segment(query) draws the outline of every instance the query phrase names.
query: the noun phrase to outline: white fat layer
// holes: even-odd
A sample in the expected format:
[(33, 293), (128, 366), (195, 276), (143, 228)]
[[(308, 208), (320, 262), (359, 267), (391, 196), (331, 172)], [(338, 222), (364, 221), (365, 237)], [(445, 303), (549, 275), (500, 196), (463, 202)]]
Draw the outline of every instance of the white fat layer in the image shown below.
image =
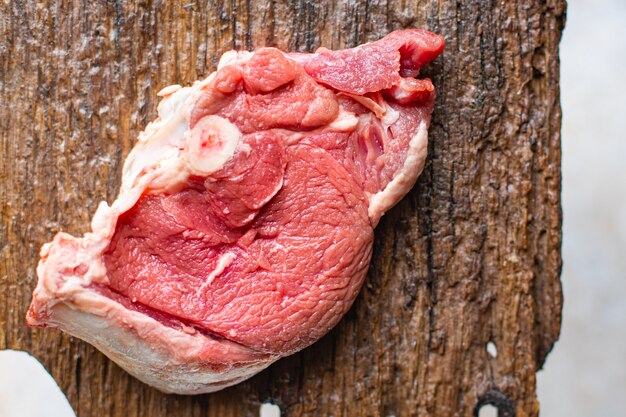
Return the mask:
[(327, 132), (332, 132), (345, 133), (354, 131), (359, 123), (359, 118), (352, 112), (340, 106), (339, 114), (337, 115), (336, 119), (326, 126), (308, 131), (293, 130), (280, 128), (271, 129), (275, 132), (281, 134), (287, 145), (292, 145), (297, 143), (305, 137)]
[(232, 50), (224, 53), (221, 57), (218, 63), (217, 70), (219, 70), (226, 66), (233, 65), (242, 65), (248, 62), (252, 56), (254, 52), (244, 51), (236, 51)]
[(189, 122), (185, 116), (188, 109), (193, 104), (190, 99), (197, 86), (178, 89), (173, 93), (163, 98), (158, 107), (158, 118), (149, 124), (139, 136), (138, 142), (127, 158), (124, 165), (121, 194), (128, 191), (134, 186), (139, 175), (149, 169), (156, 167), (161, 161), (177, 157), (179, 148), (184, 146), (185, 136), (189, 130)]
[[(42, 261), (38, 265), (37, 272), (40, 279), (36, 290), (36, 294), (39, 301), (44, 300), (52, 303), (61, 293), (65, 298), (83, 290), (84, 286), (94, 283), (107, 284), (106, 268), (102, 260), (102, 253), (108, 245), (108, 241), (104, 241), (94, 234), (88, 233), (82, 240), (65, 233), (58, 233), (53, 242), (43, 245), (41, 252)], [(62, 268), (54, 269), (52, 273), (48, 273), (47, 266), (43, 260), (52, 259), (54, 264), (62, 264)], [(75, 249), (68, 254), (67, 247)], [(85, 248), (96, 248), (96, 250), (85, 250)]]
[(211, 284), (213, 280), (222, 274), (228, 266), (230, 266), (237, 256), (233, 252), (228, 252), (221, 255), (219, 258), (215, 268), (208, 276), (203, 284), (199, 287), (197, 291), (197, 295), (201, 295)]
[[(147, 126), (139, 136), (138, 142), (129, 155), (124, 165), (120, 198), (127, 193), (133, 193), (133, 187), (142, 192), (147, 191), (154, 194), (171, 191), (186, 181), (189, 175), (208, 175), (220, 169), (232, 156), (241, 136), (237, 128), (225, 119), (214, 116), (208, 116), (197, 123), (206, 126), (214, 125), (213, 134), (219, 137), (218, 146), (211, 147), (209, 153), (206, 148), (200, 153), (194, 154), (189, 152), (191, 135), (189, 120), (192, 109), (203, 89), (214, 77), (215, 72), (202, 81), (196, 83), (191, 87), (169, 86), (159, 92), (165, 96), (158, 106), (158, 118)], [(197, 138), (191, 144), (197, 142)]]
[(373, 225), (376, 226), (381, 216), (398, 202), (413, 186), (417, 178), (423, 169), (427, 152), (428, 136), (426, 123), (422, 121), (416, 133), (411, 139), (405, 161), (401, 169), (387, 185), (384, 189), (370, 196), (369, 203), (368, 213)]
[(375, 116), (379, 118), (384, 125), (389, 126), (393, 124), (398, 120), (400, 113), (391, 106), (389, 105), (380, 92), (375, 93), (372, 98), (367, 96), (363, 96), (342, 92), (337, 94), (349, 97), (371, 111)]
[(340, 106), (340, 110), (337, 118), (326, 127), (325, 130), (340, 132), (349, 132), (355, 130), (358, 124), (358, 119), (354, 113), (347, 110)]
[(177, 84), (175, 85), (171, 85), (164, 88), (157, 93), (157, 96), (164, 97), (174, 93), (182, 88), (183, 87)]
[[(51, 316), (46, 324), (60, 329), (93, 345), (128, 372), (145, 383), (165, 392), (189, 395), (214, 392), (242, 381), (259, 372), (279, 358), (274, 356), (261, 357), (247, 348), (225, 341), (218, 341), (197, 332), (191, 334), (164, 326), (157, 321), (141, 313), (129, 310), (108, 298), (91, 291), (83, 291), (71, 300), (55, 306)], [(224, 357), (230, 357), (235, 363), (225, 364), (218, 370), (206, 366), (207, 362), (221, 363)]]
[(390, 126), (396, 122), (398, 120), (400, 116), (400, 112), (392, 107), (393, 106), (390, 106), (386, 100), (382, 100), (385, 111), (384, 115), (381, 119), (381, 123), (386, 126)]

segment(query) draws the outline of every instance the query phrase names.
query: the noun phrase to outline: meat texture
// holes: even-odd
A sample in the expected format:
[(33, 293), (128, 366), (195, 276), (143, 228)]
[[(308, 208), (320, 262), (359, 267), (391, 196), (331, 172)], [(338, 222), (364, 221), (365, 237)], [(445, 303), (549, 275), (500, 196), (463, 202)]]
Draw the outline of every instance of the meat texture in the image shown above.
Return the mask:
[(383, 39), (351, 49), (336, 51), (321, 48), (312, 54), (284, 53), (274, 48), (261, 48), (253, 52), (227, 52), (222, 56), (217, 71), (190, 87), (171, 86), (162, 90), (157, 119), (148, 125), (125, 162), (120, 194), (112, 205), (101, 203), (93, 219), (90, 232), (79, 238), (61, 232), (43, 248), (37, 272), (39, 279), (27, 317), (30, 326), (58, 328), (91, 343), (135, 377), (165, 392), (191, 394), (215, 391), (244, 380), (278, 359), (312, 344), (330, 330), (350, 308), (364, 280), (372, 251), (373, 231), (381, 216), (409, 191), (423, 167), (427, 148), (427, 132), (435, 94), (430, 79), (417, 79), (420, 68), (443, 51), (443, 38), (421, 29), (392, 32)]

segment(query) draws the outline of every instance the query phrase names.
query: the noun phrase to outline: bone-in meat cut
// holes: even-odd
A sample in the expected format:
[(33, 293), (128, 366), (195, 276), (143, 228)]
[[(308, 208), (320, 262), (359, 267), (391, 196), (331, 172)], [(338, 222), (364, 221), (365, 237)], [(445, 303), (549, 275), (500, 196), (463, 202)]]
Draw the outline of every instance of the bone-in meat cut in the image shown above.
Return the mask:
[(220, 60), (216, 71), (190, 87), (171, 86), (162, 90), (157, 119), (148, 125), (124, 164), (120, 194), (112, 204), (101, 203), (92, 221), (90, 232), (78, 238), (62, 232), (42, 248), (37, 273), (39, 279), (26, 320), (32, 326), (57, 328), (89, 342), (138, 379), (165, 392), (192, 394), (215, 391), (247, 379), (278, 359), (305, 348), (326, 334), (350, 308), (364, 281), (372, 251), (373, 232), (382, 215), (410, 190), (424, 165), (427, 149), (427, 132), (436, 92), (430, 80), (417, 78), (421, 67), (440, 55), (445, 44), (442, 37), (421, 29), (395, 31), (382, 39), (350, 49), (334, 51), (322, 48), (313, 53), (286, 53), (274, 48), (260, 48), (253, 52), (226, 52)]

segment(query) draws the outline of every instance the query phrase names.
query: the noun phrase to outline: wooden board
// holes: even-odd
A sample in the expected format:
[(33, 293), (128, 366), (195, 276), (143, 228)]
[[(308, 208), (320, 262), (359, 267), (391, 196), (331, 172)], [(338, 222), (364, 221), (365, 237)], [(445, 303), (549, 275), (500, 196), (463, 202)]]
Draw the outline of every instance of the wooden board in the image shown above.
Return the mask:
[[(379, 0), (316, 1), (238, 0), (223, 3), (208, 1), (16, 1), (0, 2), (0, 348), (26, 349), (42, 361), (68, 396), (79, 417), (128, 416), (258, 416), (261, 401), (274, 401), (286, 416), (471, 416), (483, 402), (498, 405), (502, 416), (536, 416), (535, 375), (559, 334), (562, 298), (559, 277), (561, 261), (559, 41), (565, 18), (565, 1)], [(212, 71), (221, 52), (270, 45), (294, 51), (311, 51), (320, 46), (340, 48), (379, 38), (393, 29), (421, 26), (446, 36), (446, 52), (426, 69), (439, 92), (430, 133), (429, 162), (412, 193), (385, 217), (377, 230), (374, 256), (367, 282), (352, 310), (329, 335), (305, 351), (280, 361), (250, 381), (216, 394), (191, 397), (164, 395), (133, 379), (89, 345), (56, 331), (28, 329), (23, 320), (37, 279), (34, 272), (40, 246), (61, 229), (77, 235), (86, 231), (99, 200), (112, 201), (118, 190), (121, 166), (137, 135), (156, 114), (157, 91), (170, 84), (188, 84)], [(498, 349), (495, 359), (485, 350), (489, 341)]]

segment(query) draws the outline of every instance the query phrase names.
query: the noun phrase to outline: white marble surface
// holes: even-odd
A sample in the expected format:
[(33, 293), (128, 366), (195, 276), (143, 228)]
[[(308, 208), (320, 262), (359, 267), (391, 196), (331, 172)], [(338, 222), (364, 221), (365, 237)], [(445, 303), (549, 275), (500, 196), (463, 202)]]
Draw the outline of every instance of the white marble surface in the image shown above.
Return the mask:
[(543, 417), (595, 417), (626, 416), (626, 116), (626, 0), (570, 0), (566, 28), (561, 44), (563, 125), (562, 136), (563, 158), (563, 204), (564, 208), (563, 241), (563, 269), (564, 307), (562, 333), (542, 372), (538, 373), (538, 391)]
[[(563, 169), (564, 238), (563, 245), (564, 266), (562, 275), (565, 297), (565, 305), (561, 338), (538, 376), (538, 391), (543, 417), (601, 417), (626, 416), (626, 255), (626, 93), (626, 0), (570, 0), (567, 24), (562, 43)], [(73, 417), (74, 413), (54, 382), (25, 353), (0, 352), (0, 417)], [(270, 415), (276, 411), (266, 405), (264, 412)]]

